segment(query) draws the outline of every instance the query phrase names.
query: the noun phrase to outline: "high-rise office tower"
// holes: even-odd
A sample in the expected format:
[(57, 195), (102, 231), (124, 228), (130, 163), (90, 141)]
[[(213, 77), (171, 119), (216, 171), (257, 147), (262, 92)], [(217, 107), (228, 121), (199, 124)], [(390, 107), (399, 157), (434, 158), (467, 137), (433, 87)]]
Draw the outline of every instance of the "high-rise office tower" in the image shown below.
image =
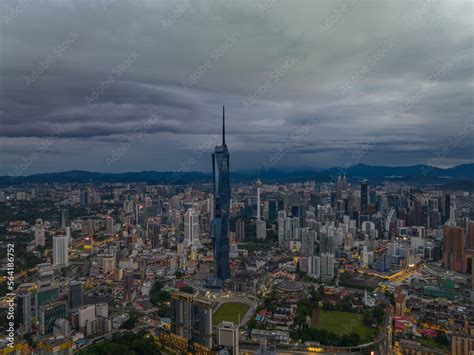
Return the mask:
[(364, 180), (361, 184), (361, 199), (360, 208), (363, 214), (367, 213), (368, 212), (369, 200), (369, 191), (368, 184), (367, 180)]
[(229, 226), (230, 196), (231, 192), (229, 170), (229, 151), (225, 142), (225, 110), (223, 106), (223, 121), (222, 144), (215, 147), (215, 151), (212, 155), (213, 175), (214, 209), (214, 239), (215, 279), (212, 283), (215, 287), (219, 287), (219, 283), (230, 277), (229, 252)]
[(459, 272), (467, 272), (466, 268), (464, 264), (464, 232), (462, 228), (451, 227), (449, 226), (445, 226), (443, 232), (443, 263), (445, 268), (452, 271)]
[(269, 219), (270, 221), (274, 221), (277, 217), (277, 201), (273, 200), (270, 200), (268, 204), (269, 208)]
[(286, 216), (286, 211), (282, 210), (284, 211), (278, 211), (277, 223), (278, 225), (278, 244), (279, 248), (284, 248), (285, 246), (285, 229), (286, 231), (285, 225), (287, 217)]
[(320, 243), (320, 253), (329, 253), (334, 254), (335, 252), (335, 240), (334, 236), (331, 231), (328, 231), (327, 228), (321, 228), (319, 237)]
[(64, 229), (65, 229), (70, 226), (69, 212), (69, 208), (66, 207), (61, 210), (61, 228)]
[(83, 296), (83, 292), (82, 283), (79, 281), (72, 281), (70, 284), (68, 292), (68, 303), (69, 309), (76, 309), (83, 306), (84, 302)]
[(342, 197), (342, 189), (343, 191), (342, 183), (343, 185), (342, 180), (340, 174), (337, 179), (336, 186), (336, 196), (337, 200), (340, 200)]
[(346, 176), (344, 174), (342, 181), (342, 191), (347, 191), (348, 189), (348, 184)]
[(55, 301), (58, 300), (59, 296), (59, 288), (54, 286), (50, 286), (42, 287), (40, 285), (40, 287), (36, 293), (34, 299), (35, 297), (35, 315), (37, 319), (39, 317), (39, 313), (41, 306), (51, 301)]
[(184, 216), (184, 246), (187, 248), (197, 244), (199, 241), (199, 216), (197, 212), (196, 212), (194, 208), (189, 208), (186, 212)]
[(311, 256), (315, 255), (315, 250), (316, 232), (315, 230), (311, 230), (307, 228), (305, 228), (301, 230), (301, 255), (306, 256)]
[(85, 190), (81, 189), (80, 194), (80, 204), (83, 206), (88, 204), (89, 200), (89, 195), (87, 190)]
[(69, 241), (67, 236), (63, 235), (65, 236), (55, 236), (53, 239), (53, 265), (61, 268), (62, 267), (66, 267), (69, 265), (68, 250), (68, 245)]
[(17, 305), (17, 311), (15, 320), (17, 324), (17, 329), (21, 329), (21, 333), (24, 334), (30, 333), (32, 330), (32, 314), (31, 309), (32, 303), (31, 305), (32, 300), (31, 293), (18, 294), (16, 299)]
[[(473, 250), (474, 250), (474, 223), (470, 223), (467, 229), (467, 248)], [(474, 261), (473, 259), (473, 263), (474, 265)]]
[(307, 274), (311, 277), (315, 278), (319, 278), (321, 275), (321, 261), (320, 257), (316, 256), (310, 256), (308, 259), (308, 270)]
[(245, 239), (245, 224), (244, 220), (239, 218), (236, 222), (236, 241), (239, 242), (243, 242)]
[(171, 331), (175, 334), (186, 339), (210, 349), (212, 348), (212, 302), (203, 299), (197, 298), (189, 294), (181, 292), (176, 292), (171, 294)]
[(57, 319), (63, 318), (67, 317), (67, 301), (56, 301), (54, 302), (50, 302), (42, 306), (41, 306), (39, 314), (40, 329), (40, 333), (43, 335), (49, 334), (53, 332), (54, 324)]
[(322, 253), (320, 256), (320, 270), (321, 276), (329, 278), (332, 278), (334, 275), (334, 254), (328, 253)]
[(156, 213), (159, 217), (160, 216), (163, 214), (163, 205), (160, 197), (158, 197), (156, 204)]
[(132, 296), (134, 285), (133, 273), (129, 272), (124, 275), (123, 280), (123, 297), (125, 301), (130, 301), (132, 300)]
[(112, 216), (108, 216), (106, 220), (106, 232), (105, 234), (110, 236), (114, 234), (114, 220)]
[(261, 207), (260, 193), (262, 185), (262, 183), (258, 177), (256, 184), (257, 194), (257, 212), (256, 229), (256, 233), (257, 239), (265, 239), (266, 237), (266, 222), (263, 220), (261, 220)]
[(45, 246), (45, 230), (42, 219), (41, 220), (40, 218), (36, 220), (35, 229), (34, 227), (35, 239), (35, 246)]
[(257, 220), (260, 220), (261, 218), (261, 204), (260, 195), (262, 184), (261, 180), (258, 178), (256, 182), (257, 198)]
[(451, 216), (451, 196), (450, 194), (446, 194), (445, 198), (444, 207), (444, 212), (443, 216), (444, 218), (444, 222), (449, 221)]

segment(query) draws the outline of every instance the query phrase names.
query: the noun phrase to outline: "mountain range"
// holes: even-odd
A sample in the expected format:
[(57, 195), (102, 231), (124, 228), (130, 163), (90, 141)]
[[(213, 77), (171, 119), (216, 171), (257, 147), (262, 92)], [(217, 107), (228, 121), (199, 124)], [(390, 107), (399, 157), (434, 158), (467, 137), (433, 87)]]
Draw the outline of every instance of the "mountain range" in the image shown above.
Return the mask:
[[(332, 167), (327, 169), (309, 168), (277, 168), (260, 171), (260, 179), (264, 182), (300, 182), (313, 179), (317, 182), (325, 182), (334, 181), (338, 175), (344, 175), (350, 180), (356, 181), (366, 179), (373, 183), (384, 181), (401, 181), (421, 185), (431, 184), (436, 185), (450, 184), (454, 186), (472, 186), (474, 182), (474, 164), (466, 164), (444, 169), (426, 165), (418, 165), (393, 167), (360, 164), (345, 168)], [(4, 187), (14, 185), (46, 183), (111, 183), (140, 182), (178, 184), (198, 182), (212, 182), (212, 176), (211, 172), (195, 172), (151, 171), (112, 173), (105, 173), (74, 170), (64, 172), (35, 174), (27, 176), (12, 177), (8, 176), (0, 176), (0, 186)], [(231, 180), (235, 182), (248, 182), (256, 180), (257, 176), (256, 171), (238, 171), (231, 173)]]

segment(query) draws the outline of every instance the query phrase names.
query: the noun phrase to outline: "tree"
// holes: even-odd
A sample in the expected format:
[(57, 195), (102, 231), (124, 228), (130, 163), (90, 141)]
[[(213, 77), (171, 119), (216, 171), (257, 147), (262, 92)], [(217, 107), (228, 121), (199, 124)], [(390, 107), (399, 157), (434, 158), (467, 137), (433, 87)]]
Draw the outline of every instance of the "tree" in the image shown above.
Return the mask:
[(180, 290), (182, 292), (190, 294), (194, 294), (194, 288), (191, 286), (183, 286), (185, 287), (181, 287)]

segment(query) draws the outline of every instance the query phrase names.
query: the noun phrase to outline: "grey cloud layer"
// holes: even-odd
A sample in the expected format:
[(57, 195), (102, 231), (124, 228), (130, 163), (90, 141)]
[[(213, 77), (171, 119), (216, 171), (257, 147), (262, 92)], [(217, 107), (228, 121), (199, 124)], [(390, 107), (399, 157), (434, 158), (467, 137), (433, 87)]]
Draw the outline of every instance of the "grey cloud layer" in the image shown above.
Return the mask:
[[(309, 119), (317, 116), (318, 123), (294, 145), (294, 152), (278, 164), (287, 165), (334, 166), (345, 162), (347, 155), (373, 139), (373, 146), (363, 158), (366, 163), (398, 165), (425, 163), (473, 118), (473, 28), (471, 23), (472, 3), (468, 1), (308, 1), (119, 1), (29, 1), (2, 0), (0, 64), (0, 158), (5, 174), (36, 149), (39, 140), (47, 139), (57, 130), (52, 149), (43, 152), (25, 174), (40, 171), (74, 169), (106, 170), (104, 160), (155, 112), (160, 116), (111, 169), (117, 171), (153, 169), (162, 170), (176, 169), (209, 135), (217, 133), (221, 104), (226, 104), (228, 112), (228, 139), (234, 168), (256, 168), (282, 144), (291, 140), (291, 134)], [(441, 162), (446, 165), (471, 162), (474, 155), (473, 130)], [(199, 157), (192, 169), (209, 170), (209, 157)], [(296, 64), (285, 71), (280, 70), (288, 55), (296, 59)], [(80, 35), (58, 51), (71, 32)], [(244, 101), (256, 96), (255, 103), (245, 109)], [(137, 53), (136, 60), (125, 65), (131, 53)], [(24, 79), (41, 72), (31, 84)], [(198, 79), (186, 88), (190, 75)], [(98, 94), (92, 102), (85, 99), (94, 93)], [(228, 44), (229, 35), (238, 39)], [(50, 56), (49, 65), (43, 63)]]

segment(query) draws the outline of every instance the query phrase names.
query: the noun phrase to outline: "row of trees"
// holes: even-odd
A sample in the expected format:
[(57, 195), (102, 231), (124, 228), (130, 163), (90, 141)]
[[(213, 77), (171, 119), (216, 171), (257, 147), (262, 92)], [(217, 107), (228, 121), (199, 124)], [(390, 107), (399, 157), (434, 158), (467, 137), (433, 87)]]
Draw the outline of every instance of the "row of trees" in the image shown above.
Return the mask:
[(132, 332), (118, 333), (113, 334), (112, 338), (93, 345), (82, 350), (77, 354), (82, 355), (98, 355), (121, 354), (134, 354), (138, 355), (153, 354), (159, 354), (160, 350), (151, 337), (144, 331), (137, 333)]

